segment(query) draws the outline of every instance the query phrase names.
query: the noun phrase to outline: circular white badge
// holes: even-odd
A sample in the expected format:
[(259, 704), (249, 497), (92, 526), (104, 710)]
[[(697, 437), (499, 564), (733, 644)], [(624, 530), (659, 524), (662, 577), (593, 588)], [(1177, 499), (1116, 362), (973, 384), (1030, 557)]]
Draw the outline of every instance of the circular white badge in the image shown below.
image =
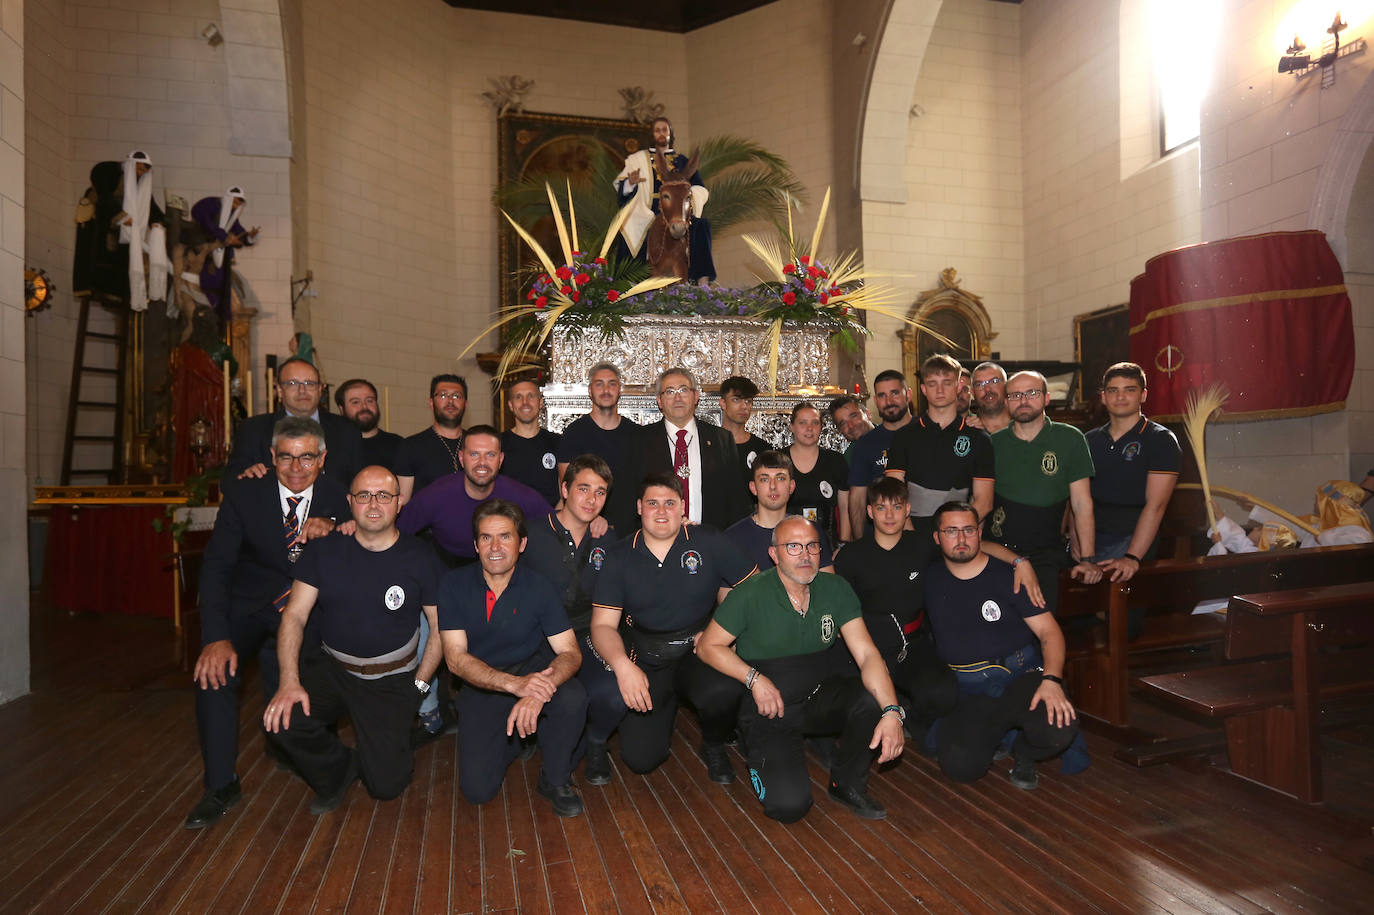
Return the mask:
[(1000, 606), (992, 600), (988, 600), (983, 603), (981, 610), (982, 615), (985, 620), (990, 622), (994, 622), (999, 620), (1001, 616)]
[(556, 457), (552, 452), (546, 452), (542, 458), (542, 466), (547, 470), (554, 470), (557, 464)]
[(385, 593), (384, 601), (388, 609), (393, 611), (398, 609), (405, 603), (405, 591), (398, 585), (393, 585)]
[(751, 470), (757, 457), (757, 451), (750, 451), (746, 458), (746, 467)]
[(829, 482), (824, 480), (819, 483), (819, 490), (822, 496), (827, 499), (832, 497), (834, 493), (834, 489)]

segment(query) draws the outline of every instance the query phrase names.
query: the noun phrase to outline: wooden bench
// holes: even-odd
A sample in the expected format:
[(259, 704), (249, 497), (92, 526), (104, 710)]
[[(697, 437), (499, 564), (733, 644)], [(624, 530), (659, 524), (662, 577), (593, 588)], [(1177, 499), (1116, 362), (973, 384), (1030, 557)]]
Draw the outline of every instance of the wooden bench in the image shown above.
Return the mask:
[[(1205, 661), (1219, 661), (1226, 624), (1214, 614), (1192, 615), (1193, 608), (1203, 600), (1227, 599), (1233, 595), (1359, 581), (1369, 578), (1374, 567), (1374, 543), (1299, 550), (1163, 560), (1144, 564), (1129, 582), (1082, 584), (1062, 574), (1056, 616), (1067, 631), (1068, 655), (1065, 675), (1073, 701), (1081, 713), (1121, 728), (1129, 725), (1128, 699), (1131, 667), (1147, 660), (1160, 661), (1167, 650), (1204, 646), (1213, 652), (1201, 658)], [(1137, 608), (1147, 611), (1143, 635), (1128, 641), (1128, 617)], [(1093, 620), (1086, 626), (1075, 625), (1074, 618), (1090, 618), (1104, 612), (1106, 623)]]
[(1236, 596), (1229, 601), (1225, 633), (1225, 655), (1232, 663), (1204, 669), (1144, 677), (1134, 682), (1149, 695), (1200, 716), (1223, 721), (1232, 772), (1312, 803), (1322, 798), (1319, 733), (1323, 706), (1338, 700), (1374, 698), (1374, 581), (1359, 582)]

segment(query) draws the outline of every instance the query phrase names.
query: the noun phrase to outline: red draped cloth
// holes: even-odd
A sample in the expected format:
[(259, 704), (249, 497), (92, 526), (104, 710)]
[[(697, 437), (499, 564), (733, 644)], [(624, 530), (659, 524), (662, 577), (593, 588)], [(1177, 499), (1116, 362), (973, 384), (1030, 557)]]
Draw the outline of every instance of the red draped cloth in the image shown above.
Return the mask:
[(1175, 250), (1152, 258), (1130, 285), (1130, 355), (1147, 372), (1149, 414), (1159, 420), (1182, 416), (1188, 392), (1221, 381), (1230, 392), (1224, 411), (1229, 418), (1257, 419), (1307, 415), (1343, 409), (1353, 377), (1354, 355), (1352, 312), (1340, 265), (1321, 231), (1311, 230), (1240, 237)]
[(196, 460), (189, 447), (190, 427), (198, 417), (204, 417), (210, 425), (209, 441), (212, 447), (205, 457), (206, 467), (218, 466), (223, 463), (227, 455), (225, 447), (223, 374), (206, 351), (191, 344), (182, 344), (173, 351), (171, 362), (174, 438), (172, 468), (173, 482), (182, 482), (196, 475)]
[[(54, 607), (73, 612), (95, 612), (172, 617), (173, 608), (172, 540), (164, 505), (58, 506), (52, 508), (47, 542), (45, 582)], [(154, 531), (153, 520), (163, 519), (163, 531)]]

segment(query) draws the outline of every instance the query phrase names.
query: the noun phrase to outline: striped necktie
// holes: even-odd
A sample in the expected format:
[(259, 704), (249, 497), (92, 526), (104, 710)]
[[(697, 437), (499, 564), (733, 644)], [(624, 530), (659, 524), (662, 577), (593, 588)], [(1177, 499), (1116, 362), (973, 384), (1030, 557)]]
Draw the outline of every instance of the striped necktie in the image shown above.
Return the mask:
[[(291, 496), (286, 499), (288, 510), (283, 520), (285, 541), (289, 557), (291, 548), (295, 543), (300, 531), (300, 519), (297, 513), (298, 508), (304, 497)], [(274, 601), (274, 607), (279, 613), (283, 611), (288, 601), (291, 589), (290, 584)]]
[(682, 481), (683, 495), (682, 503), (684, 517), (690, 517), (690, 478), (689, 455), (686, 429), (679, 429), (676, 433), (673, 457), (673, 471)]

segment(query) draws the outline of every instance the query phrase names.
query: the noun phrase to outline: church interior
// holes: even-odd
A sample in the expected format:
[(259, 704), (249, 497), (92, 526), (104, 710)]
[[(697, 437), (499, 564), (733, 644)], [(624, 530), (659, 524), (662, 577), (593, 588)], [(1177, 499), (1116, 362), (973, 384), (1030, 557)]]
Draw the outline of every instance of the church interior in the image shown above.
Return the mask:
[[(246, 711), (241, 752), (255, 797), (214, 835), (178, 830), (197, 781), (186, 647), (171, 628), (184, 591), (149, 524), (190, 475), (190, 464), (128, 434), (100, 462), (144, 469), (117, 479), (72, 478), (97, 444), (72, 417), (90, 390), (125, 384), (124, 349), (99, 356), (100, 338), (147, 334), (170, 352), (175, 319), (83, 301), (76, 211), (100, 163), (123, 163), (133, 149), (151, 159), (155, 201), (168, 212), (240, 187), (254, 243), (236, 252), (232, 320), (209, 336), (224, 352), (205, 383), (216, 397), (234, 359), (236, 409), (249, 416), (272, 409), (272, 369), (309, 339), (325, 383), (366, 377), (383, 393), (383, 428), (405, 435), (428, 424), (430, 377), (452, 371), (469, 379), (467, 423), (507, 422), (491, 372), (505, 339), (489, 328), (508, 299), (512, 243), (492, 189), (519, 175), (510, 148), (522, 131), (616, 129), (648, 137), (643, 105), (670, 116), (682, 152), (711, 136), (742, 137), (785, 159), (801, 190), (796, 218), (808, 228), (825, 208), (826, 249), (852, 251), (892, 289), (893, 314), (870, 313), (859, 351), (832, 350), (820, 370), (834, 390), (868, 395), (879, 371), (913, 373), (924, 351), (903, 320), (953, 302), (966, 358), (1066, 366), (1084, 420), (1096, 401), (1093, 367), (1131, 358), (1167, 379), (1192, 347), (1139, 354), (1125, 331), (1147, 263), (1180, 248), (1315, 229), (1342, 272), (1353, 366), (1297, 332), (1216, 377), (1233, 392), (1305, 386), (1328, 360), (1343, 391), (1315, 409), (1275, 410), (1206, 426), (1206, 473), (1213, 482), (1304, 514), (1324, 480), (1364, 480), (1374, 465), (1374, 61), (1374, 0), (675, 0), (651, 5), (530, 0), (0, 0), (0, 496), (14, 509), (0, 526), (0, 759), (1, 911), (304, 911), (313, 906), (386, 911), (1360, 911), (1374, 900), (1374, 719), (1340, 711), (1319, 740), (1326, 784), (1277, 792), (1228, 772), (1216, 723), (1179, 725), (1118, 678), (1088, 739), (1096, 765), (1082, 776), (1050, 777), (1029, 801), (1007, 785), (952, 786), (918, 753), (873, 780), (894, 813), (881, 830), (822, 803), (806, 823), (784, 828), (757, 815), (746, 785), (719, 792), (701, 776), (688, 715), (671, 764), (648, 779), (616, 781), (576, 822), (534, 808), (535, 770), (520, 767), (502, 799), (475, 812), (454, 795), (453, 746), (422, 750), (416, 782), (400, 801), (353, 800), (335, 820), (307, 817), (287, 776), (272, 770)], [(757, 255), (742, 238), (757, 223), (713, 241), (720, 285), (754, 285)], [(141, 593), (162, 609), (72, 613), (53, 593)], [(1147, 746), (1152, 728), (1210, 751), (1128, 764), (1117, 750)], [(139, 528), (82, 534), (77, 521), (110, 505)], [(118, 565), (128, 543), (146, 540), (158, 558), (150, 578)], [(234, 418), (222, 396), (210, 412), (207, 450), (220, 454)], [(1298, 571), (1289, 583), (1367, 582), (1369, 569)], [(153, 401), (135, 385), (128, 421), (155, 428)], [(78, 553), (54, 562), (59, 527), (85, 540)], [(1344, 21), (1339, 50), (1321, 58), (1332, 17)], [(75, 489), (122, 486), (110, 502)], [(1283, 70), (1303, 42), (1313, 61)]]

